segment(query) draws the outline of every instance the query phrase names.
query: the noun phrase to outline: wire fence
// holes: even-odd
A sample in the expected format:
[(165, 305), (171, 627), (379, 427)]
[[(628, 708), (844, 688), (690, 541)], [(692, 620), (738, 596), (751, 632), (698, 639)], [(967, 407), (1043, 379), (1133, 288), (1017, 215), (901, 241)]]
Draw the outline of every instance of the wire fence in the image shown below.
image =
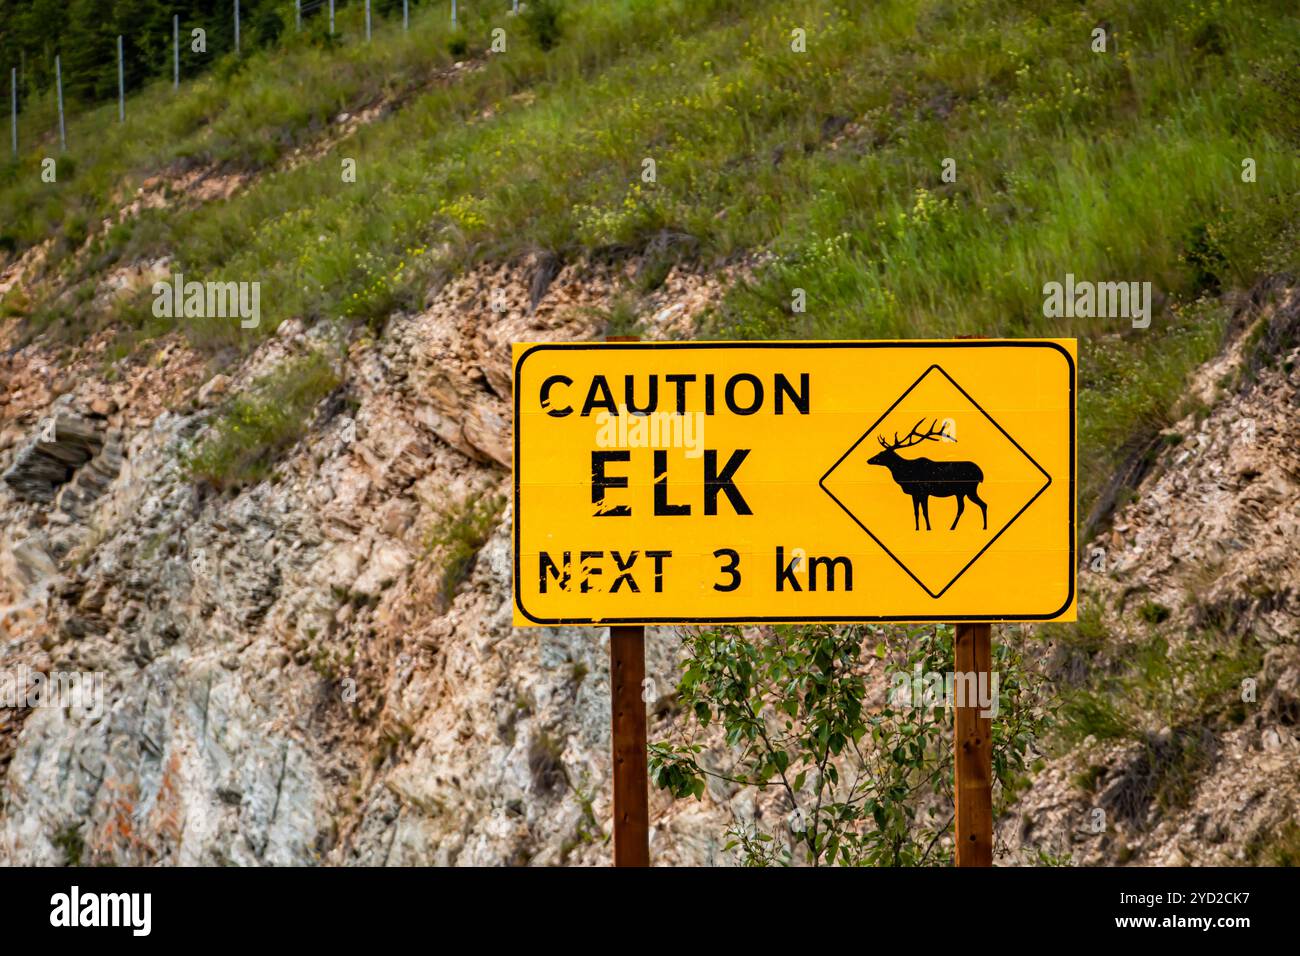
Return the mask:
[[(240, 42), (249, 25), (242, 18), (238, 0), (230, 0), (230, 16), (217, 24), (207, 20), (196, 29), (174, 14), (165, 41), (151, 35), (146, 38), (119, 35), (112, 42), (112, 55), (102, 73), (89, 82), (81, 76), (80, 86), (91, 90), (91, 99), (118, 99), (118, 123), (126, 122), (126, 96), (162, 76), (169, 76), (177, 92), (185, 79), (207, 71), (224, 54), (240, 55), (248, 46)], [(9, 129), (9, 153), (13, 161), (19, 161), (22, 149), (55, 143), (63, 153), (76, 144), (68, 142), (64, 94), (66, 81), (61, 53), (53, 52), (53, 65), (38, 71), (24, 58), (2, 69)], [(381, 7), (386, 7), (397, 30), (409, 31), (414, 0), (388, 0), (384, 5), (372, 0), (294, 0), (286, 28), (298, 33), (318, 31), (331, 43), (372, 42)], [(445, 0), (431, 4), (421, 3), (426, 17), (443, 16), (454, 30), (461, 26), (464, 0)], [(344, 31), (339, 15), (346, 7), (360, 15), (361, 29)], [(166, 67), (159, 61), (152, 70), (142, 64), (140, 52), (166, 50)], [(510, 12), (519, 13), (519, 0), (494, 0), (493, 6), (500, 5)], [(41, 83), (35, 72), (52, 74), (49, 82)]]

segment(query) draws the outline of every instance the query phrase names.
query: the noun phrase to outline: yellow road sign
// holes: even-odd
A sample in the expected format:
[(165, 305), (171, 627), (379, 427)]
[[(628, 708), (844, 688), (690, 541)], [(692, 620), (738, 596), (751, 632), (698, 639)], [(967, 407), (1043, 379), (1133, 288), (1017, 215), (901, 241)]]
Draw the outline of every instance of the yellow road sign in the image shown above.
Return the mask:
[(991, 340), (715, 343), (515, 344), (515, 625), (784, 622), (1073, 620), (1075, 616), (1075, 340)]

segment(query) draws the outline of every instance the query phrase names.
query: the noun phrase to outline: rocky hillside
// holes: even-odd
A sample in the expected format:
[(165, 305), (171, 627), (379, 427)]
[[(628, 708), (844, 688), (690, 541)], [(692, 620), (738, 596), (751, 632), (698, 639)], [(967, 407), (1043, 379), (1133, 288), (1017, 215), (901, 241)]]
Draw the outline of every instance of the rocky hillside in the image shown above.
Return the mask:
[(1081, 623), (1070, 630), (1047, 628), (1044, 665), (1062, 691), (1068, 752), (1046, 763), (999, 828), (1012, 860), (1032, 862), (1039, 850), (1083, 864), (1194, 865), (1293, 864), (1300, 862), (1300, 620), (1300, 462), (1291, 431), (1300, 400), (1300, 289), (1290, 282), (1274, 279), (1238, 303), (1226, 351), (1198, 371), (1189, 388), (1193, 412), (1164, 432), (1145, 459), (1150, 471), (1083, 558)]
[[(312, 333), (289, 324), (237, 369), (210, 377), (182, 342), (165, 343), (110, 382), (97, 375), (93, 348), (70, 369), (37, 344), (7, 350), (3, 361), (0, 613), (7, 666), (106, 674), (106, 705), (102, 716), (48, 708), (7, 714), (0, 735), (0, 849), (5, 863), (599, 863), (608, 859), (608, 694), (605, 637), (585, 629), (512, 630), (510, 623), (508, 344), (514, 338), (587, 338), (609, 277), (567, 268), (530, 314), (528, 270), (451, 282), (424, 312), (395, 317), (379, 342), (354, 344), (347, 357), (350, 373), (270, 480), (230, 494), (194, 485), (180, 463), (224, 393), (312, 345)], [(1203, 667), (1168, 677), (1169, 710), (1147, 705), (1048, 762), (1000, 825), (1005, 853), (1030, 862), (1041, 849), (1085, 863), (1254, 862), (1296, 816), (1300, 663), (1295, 556), (1300, 478), (1287, 424), (1300, 400), (1300, 295), (1274, 287), (1241, 306), (1232, 346), (1196, 376), (1202, 409), (1168, 431), (1150, 472), (1087, 558), (1084, 617), (1099, 631), (1056, 635), (1043, 664), (1068, 691), (1104, 673), (1125, 681), (1130, 655), (1156, 634)], [(653, 850), (659, 862), (726, 863), (719, 843), (732, 815), (753, 811), (710, 794), (701, 804), (656, 802)], [(716, 281), (681, 272), (663, 284), (656, 320), (687, 323), (716, 293)], [(467, 512), (479, 515), (466, 566), (450, 580), (448, 524)], [(676, 644), (670, 631), (651, 632), (649, 672), (671, 688)], [(465, 304), (478, 298), (476, 283), (508, 284), (512, 307), (495, 321)], [(1222, 673), (1258, 682), (1253, 699), (1237, 708), (1223, 705)], [(673, 718), (668, 698), (655, 706), (660, 736)], [(1097, 807), (1110, 816), (1101, 833), (1090, 831)]]
[[(554, 277), (537, 309), (529, 309), (532, 273), (523, 269), (453, 281), (423, 313), (395, 317), (379, 342), (353, 345), (344, 382), (317, 411), (312, 429), (266, 482), (230, 495), (193, 485), (182, 468), (184, 456), (222, 396), (313, 345), (313, 334), (290, 323), (238, 368), (207, 378), (185, 344), (168, 341), (105, 382), (94, 347), (69, 368), (38, 345), (7, 349), (0, 367), (3, 459), (0, 617), (9, 669), (103, 672), (107, 676), (106, 712), (93, 718), (51, 708), (5, 714), (0, 739), (3, 862), (184, 863), (469, 863), (601, 861), (608, 808), (608, 702), (604, 637), (586, 630), (515, 631), (510, 627), (508, 469), (511, 340), (590, 337), (597, 334), (592, 308), (609, 296), (610, 276), (567, 268)], [(656, 295), (655, 325), (684, 327), (717, 291), (716, 278), (673, 274)], [(657, 635), (652, 671), (671, 683), (671, 636)], [(479, 311), (483, 288), (508, 289), (505, 314)]]

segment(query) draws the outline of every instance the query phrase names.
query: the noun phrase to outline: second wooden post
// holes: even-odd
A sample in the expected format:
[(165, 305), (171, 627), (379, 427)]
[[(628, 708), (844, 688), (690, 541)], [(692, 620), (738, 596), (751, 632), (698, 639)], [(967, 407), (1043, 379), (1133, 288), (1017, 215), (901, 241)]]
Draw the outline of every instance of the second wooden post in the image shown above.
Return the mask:
[(615, 866), (648, 866), (648, 759), (646, 707), (642, 694), (645, 671), (645, 629), (641, 626), (614, 626), (610, 628), (609, 644), (611, 697), (613, 778), (613, 830)]
[(956, 694), (954, 739), (956, 826), (955, 864), (960, 867), (992, 866), (992, 719), (981, 716), (980, 693), (970, 693), (975, 688), (991, 688), (991, 625), (984, 623), (957, 623), (954, 639), (956, 686), (963, 686), (963, 675), (969, 675), (964, 683), (966, 695)]

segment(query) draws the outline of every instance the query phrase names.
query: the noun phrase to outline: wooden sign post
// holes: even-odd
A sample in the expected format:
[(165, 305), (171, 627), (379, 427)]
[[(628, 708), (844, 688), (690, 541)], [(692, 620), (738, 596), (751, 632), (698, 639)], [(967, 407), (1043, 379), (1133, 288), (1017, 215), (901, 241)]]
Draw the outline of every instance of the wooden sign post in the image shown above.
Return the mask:
[[(614, 866), (639, 867), (649, 866), (648, 828), (648, 748), (646, 706), (642, 693), (645, 676), (645, 630), (643, 626), (612, 626), (609, 630), (613, 796)], [(607, 336), (606, 342), (634, 342), (638, 336)]]
[[(958, 867), (987, 867), (992, 865), (992, 812), (991, 799), (992, 763), (991, 718), (981, 716), (981, 705), (968, 694), (956, 694), (954, 736), (956, 825), (955, 862)], [(976, 687), (991, 687), (991, 625), (984, 623), (956, 623), (955, 628), (954, 653), (954, 669), (957, 675), (973, 675)]]
[[(954, 797), (956, 822), (954, 864), (960, 867), (987, 867), (992, 865), (992, 811), (991, 800), (992, 766), (991, 718), (981, 718), (978, 706), (961, 706), (972, 703), (968, 699), (954, 701)], [(977, 687), (991, 687), (991, 625), (984, 623), (958, 624), (954, 625), (954, 672), (973, 675)], [(983, 336), (958, 336), (962, 339), (979, 339)]]
[(612, 733), (614, 866), (649, 866), (648, 828), (648, 756), (646, 704), (641, 695), (645, 675), (644, 626), (614, 626), (610, 628), (609, 645)]

